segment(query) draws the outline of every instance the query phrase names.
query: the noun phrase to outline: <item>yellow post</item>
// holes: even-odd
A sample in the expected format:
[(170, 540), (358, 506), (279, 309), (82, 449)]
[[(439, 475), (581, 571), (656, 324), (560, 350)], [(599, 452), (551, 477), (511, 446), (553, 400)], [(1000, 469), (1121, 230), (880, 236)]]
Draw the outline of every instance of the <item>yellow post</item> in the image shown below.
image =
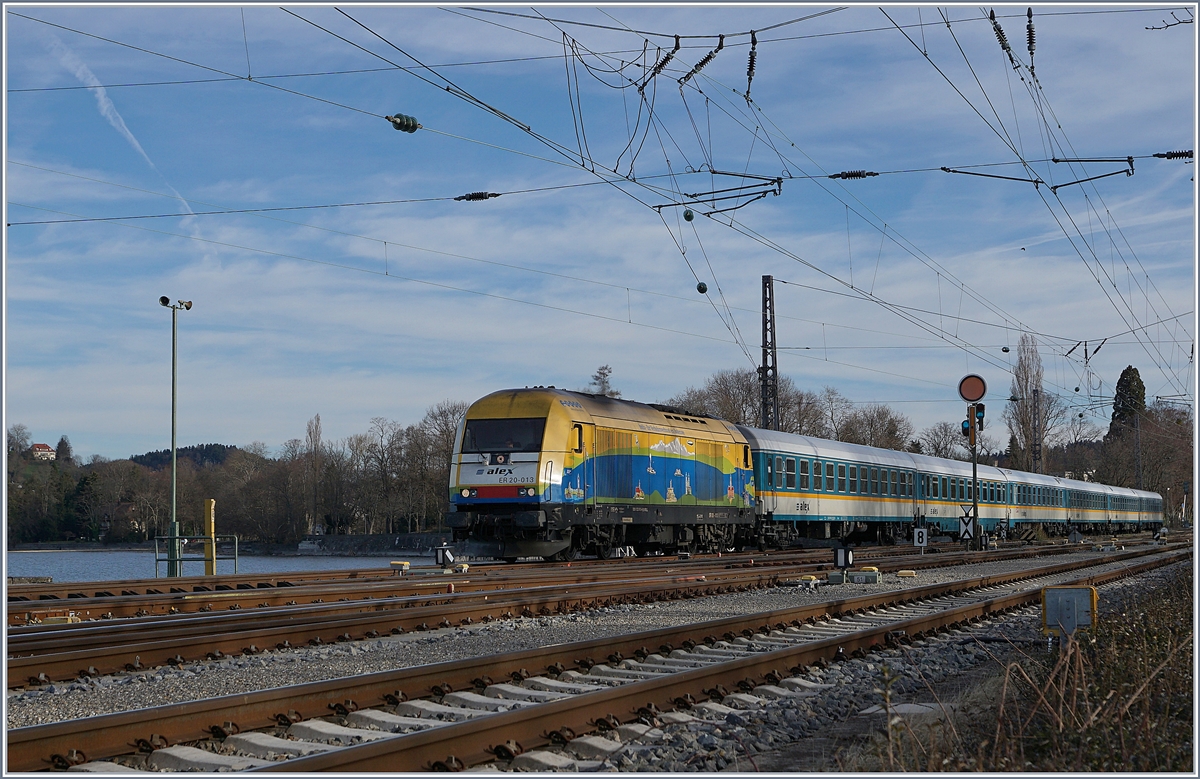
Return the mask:
[(216, 575), (215, 511), (215, 499), (206, 499), (204, 503), (203, 532), (207, 539), (203, 540), (205, 556), (205, 576), (212, 576)]

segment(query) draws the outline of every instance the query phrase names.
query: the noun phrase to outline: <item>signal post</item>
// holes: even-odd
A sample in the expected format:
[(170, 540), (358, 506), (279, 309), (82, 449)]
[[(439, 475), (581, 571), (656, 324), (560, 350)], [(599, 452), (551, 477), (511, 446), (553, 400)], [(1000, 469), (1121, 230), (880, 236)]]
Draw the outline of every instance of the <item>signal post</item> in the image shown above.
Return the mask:
[(982, 531), (979, 520), (979, 486), (977, 466), (978, 462), (978, 437), (984, 427), (985, 404), (978, 402), (986, 395), (987, 387), (983, 378), (975, 374), (969, 374), (960, 381), (958, 389), (961, 398), (968, 403), (966, 417), (962, 424), (963, 435), (968, 438), (972, 464), (972, 503), (969, 517), (964, 518), (971, 550), (979, 551), (982, 547)]

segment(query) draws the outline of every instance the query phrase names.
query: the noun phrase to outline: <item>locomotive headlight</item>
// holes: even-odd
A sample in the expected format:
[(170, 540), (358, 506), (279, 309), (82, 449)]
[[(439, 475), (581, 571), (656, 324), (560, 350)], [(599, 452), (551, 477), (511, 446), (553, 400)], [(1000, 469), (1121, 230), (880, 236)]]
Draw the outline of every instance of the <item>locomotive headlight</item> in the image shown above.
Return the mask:
[(465, 498), (470, 497), (470, 490), (465, 488), (461, 490), (461, 496)]

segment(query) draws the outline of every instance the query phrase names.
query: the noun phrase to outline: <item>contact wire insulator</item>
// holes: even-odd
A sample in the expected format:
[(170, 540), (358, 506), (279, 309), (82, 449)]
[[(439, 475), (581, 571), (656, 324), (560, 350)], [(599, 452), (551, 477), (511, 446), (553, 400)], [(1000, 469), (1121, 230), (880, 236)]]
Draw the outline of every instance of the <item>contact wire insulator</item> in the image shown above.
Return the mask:
[(1027, 8), (1027, 44), (1028, 50), (1031, 60), (1031, 68), (1036, 45), (1036, 37), (1033, 22), (1033, 17), (1032, 8)]
[(1002, 28), (996, 20), (994, 10), (990, 11), (990, 20), (992, 24), (999, 44), (1004, 52), (1011, 54), (1011, 48), (1005, 33)]
[(653, 68), (650, 76), (638, 87), (639, 91), (644, 90), (645, 86), (652, 80), (659, 75), (679, 50), (681, 46), (680, 35), (675, 35), (675, 43), (674, 48), (663, 57)]
[(458, 196), (453, 199), (456, 201), (481, 201), (501, 196), (501, 193), (488, 192), (484, 191), (482, 192), (473, 192)]
[(750, 98), (751, 86), (755, 71), (757, 54), (756, 50), (757, 44), (756, 32), (751, 30), (751, 48), (748, 59), (747, 76), (747, 83), (746, 98), (748, 102)]
[(851, 171), (845, 171), (838, 173), (829, 175), (828, 178), (833, 179), (863, 179), (869, 177), (875, 177), (881, 174), (876, 172), (861, 170), (855, 170)]
[(680, 87), (684, 84), (714, 59), (717, 54), (723, 49), (725, 35), (721, 34), (716, 48), (708, 53), (691, 71), (678, 81)]

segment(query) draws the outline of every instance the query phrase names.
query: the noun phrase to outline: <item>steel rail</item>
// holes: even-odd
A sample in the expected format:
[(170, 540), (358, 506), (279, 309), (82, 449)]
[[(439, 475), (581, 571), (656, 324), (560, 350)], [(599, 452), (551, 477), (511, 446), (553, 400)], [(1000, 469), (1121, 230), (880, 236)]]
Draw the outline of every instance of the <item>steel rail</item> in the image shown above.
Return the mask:
[[(405, 575), (267, 588), (237, 588), (221, 585), (225, 589), (212, 589), (214, 583), (189, 591), (100, 597), (8, 602), (10, 636), (38, 629), (37, 624), (21, 624), (70, 612), (86, 620), (131, 617), (166, 616), (182, 613), (196, 613), (215, 605), (245, 609), (299, 605), (337, 600), (352, 604), (381, 598), (412, 596), (453, 583), (459, 592), (556, 583), (578, 584), (628, 577), (631, 571), (644, 572), (648, 561), (656, 568), (664, 565), (694, 573), (724, 570), (748, 565), (787, 568), (804, 567), (795, 573), (816, 573), (833, 568), (832, 562), (823, 549), (821, 554), (744, 555), (739, 558), (707, 558), (680, 560), (674, 558), (642, 559), (639, 565), (602, 564), (572, 569), (564, 567), (530, 569), (528, 573), (514, 577), (492, 565), (462, 574), (444, 574), (439, 570), (420, 571)], [(859, 557), (860, 562), (870, 562), (884, 571), (941, 567), (978, 559), (1007, 559), (1068, 553), (1076, 550), (1063, 546), (1046, 547), (1026, 547), (989, 553), (987, 558), (979, 557), (985, 553), (957, 552), (929, 555), (903, 554), (875, 552)], [(353, 605), (344, 605), (347, 611), (359, 610)]]
[[(672, 710), (678, 697), (720, 685), (734, 687), (745, 678), (761, 679), (771, 672), (807, 665), (819, 660), (885, 646), (888, 635), (927, 633), (984, 617), (994, 616), (1041, 600), (1041, 590), (1030, 590), (1001, 596), (828, 639), (762, 653), (711, 666), (671, 674), (576, 697), (484, 717), (477, 720), (399, 736), (273, 764), (249, 771), (283, 772), (409, 772), (434, 770), (435, 764), (470, 766), (494, 760), (493, 747), (512, 739), (527, 748), (550, 745), (549, 732), (568, 728), (580, 734), (595, 730), (601, 712), (620, 712), (619, 722), (635, 718), (641, 710)], [(1082, 577), (1071, 583), (1077, 585), (1097, 585), (1156, 567), (1162, 562), (1148, 561), (1128, 568)]]
[(86, 675), (98, 675), (233, 654), (254, 654), (267, 648), (371, 638), (384, 634), (468, 624), (519, 614), (528, 616), (562, 613), (618, 603), (698, 597), (777, 584), (784, 575), (799, 573), (792, 568), (735, 566), (703, 575), (676, 575), (604, 582), (595, 586), (578, 585), (468, 594), (428, 594), (416, 599), (379, 599), (353, 604), (324, 604), (299, 611), (288, 609), (225, 612), (199, 617), (189, 615), (157, 620), (58, 626), (44, 631), (13, 632), (9, 635), (7, 664), (9, 685), (38, 684)]
[[(394, 606), (398, 601), (404, 607), (415, 601), (438, 598), (451, 587), (456, 594), (501, 591), (507, 584), (496, 579), (430, 576), (403, 586), (373, 588), (364, 595), (362, 590), (347, 593), (332, 603), (322, 598), (304, 605), (293, 599), (282, 603), (263, 600), (257, 594), (232, 591), (209, 593), (187, 593), (171, 597), (181, 604), (189, 604), (197, 611), (181, 610), (176, 613), (139, 614), (139, 621), (111, 620), (89, 620), (83, 623), (18, 625), (8, 628), (10, 654), (21, 654), (39, 650), (38, 637), (52, 646), (68, 645), (73, 634), (87, 632), (89, 642), (106, 642), (105, 636), (131, 632), (143, 635), (161, 625), (182, 625), (198, 617), (208, 620), (257, 621), (272, 616), (273, 612), (260, 610), (284, 606), (294, 608), (293, 618), (300, 619), (305, 611), (325, 614), (376, 611)], [(687, 573), (715, 578), (733, 575), (732, 571), (752, 566), (756, 571), (775, 567), (781, 576), (819, 572), (831, 566), (823, 564), (751, 561), (693, 568), (667, 563), (639, 571), (638, 578), (643, 579)], [(875, 561), (882, 571), (898, 570), (906, 565), (915, 569), (951, 565), (964, 561), (959, 555), (948, 555), (943, 559), (912, 560), (885, 558)], [(584, 586), (603, 581), (622, 580), (629, 572), (608, 576), (579, 575), (563, 576), (561, 571), (558, 577), (547, 577), (550, 583), (563, 586)], [(1010, 551), (992, 555), (989, 560), (1004, 560), (1042, 555), (1026, 551)], [(522, 590), (533, 590), (533, 583), (525, 582), (520, 585)], [(222, 612), (212, 612), (213, 605), (225, 607)], [(332, 597), (344, 591), (319, 593)], [(250, 605), (261, 611), (249, 612)], [(289, 590), (282, 597), (294, 594)]]
[[(283, 608), (269, 618), (261, 613), (251, 613), (233, 625), (193, 621), (180, 636), (169, 623), (160, 629), (117, 634), (111, 641), (93, 640), (87, 630), (75, 630), (60, 643), (53, 635), (37, 637), (37, 644), (9, 641), (7, 665), (9, 684), (20, 685), (26, 679), (34, 683), (75, 678), (81, 675), (98, 675), (224, 655), (254, 654), (263, 649), (315, 643), (329, 643), (439, 627), (448, 627), (518, 615), (547, 615), (641, 600), (662, 600), (746, 590), (776, 584), (779, 572), (746, 570), (710, 580), (703, 576), (676, 576), (624, 582), (606, 582), (596, 586), (549, 587), (485, 594), (421, 596), (419, 606), (400, 600), (376, 601), (376, 610), (347, 615), (334, 614), (324, 619), (310, 613), (302, 616)], [(142, 627), (140, 620), (129, 626), (135, 629)]]
[[(389, 568), (374, 569), (347, 569), (319, 572), (292, 572), (268, 574), (226, 574), (207, 576), (68, 583), (10, 583), (6, 589), (10, 610), (19, 607), (23, 609), (102, 608), (104, 603), (120, 603), (139, 596), (173, 596), (209, 592), (243, 591), (249, 598), (254, 591), (280, 589), (295, 591), (301, 587), (350, 586), (372, 582), (397, 582), (396, 572)], [(595, 568), (595, 573), (618, 572), (622, 569), (638, 570), (646, 564), (648, 558), (619, 558), (607, 560), (580, 559), (569, 563), (530, 563), (524, 564), (472, 563), (473, 575), (506, 580), (552, 577), (570, 568), (581, 575)], [(763, 564), (807, 562), (820, 563), (830, 557), (829, 548), (815, 548), (728, 553), (722, 556), (697, 555), (687, 559), (671, 556), (649, 559), (670, 564), (693, 565), (710, 563), (737, 564), (750, 560)], [(922, 557), (917, 550), (906, 547), (867, 547), (855, 549), (860, 560), (909, 556)], [(437, 576), (442, 572), (433, 566), (415, 566), (407, 576)], [(956, 544), (937, 544), (929, 546), (928, 551), (955, 554), (960, 547)], [(1039, 549), (1051, 554), (1059, 550), (1057, 545), (1014, 547), (1027, 550)]]
[[(410, 692), (416, 698), (439, 685), (457, 689), (472, 688), (475, 680), (487, 675), (503, 679), (517, 669), (544, 667), (617, 654), (634, 654), (648, 646), (682, 646), (688, 641), (701, 642), (706, 636), (745, 633), (792, 622), (799, 624), (810, 618), (912, 601), (919, 598), (1008, 583), (1014, 575), (978, 577), (947, 585), (936, 585), (848, 599), (584, 642), (536, 649), (319, 682), (56, 723), (13, 729), (8, 732), (8, 770), (21, 771), (43, 769), (57, 756), (76, 750), (93, 760), (130, 753), (128, 745), (158, 737), (170, 744), (209, 738), (213, 727), (232, 720), (243, 730), (269, 727), (290, 710), (307, 719), (327, 715), (332, 708), (349, 700), (374, 705), (388, 695)], [(1022, 578), (1059, 573), (1069, 569), (1133, 559), (1134, 555), (1055, 566), (1025, 572)], [(1187, 558), (1191, 549), (1169, 552), (1122, 569), (1126, 573)], [(442, 760), (446, 751), (434, 758), (420, 758)], [(532, 743), (537, 739), (522, 735)]]
[[(362, 569), (347, 569), (313, 572), (256, 573), (106, 581), (102, 582), (30, 583), (16, 583), (8, 584), (8, 602), (34, 605), (43, 600), (53, 603), (62, 600), (64, 605), (87, 599), (104, 599), (143, 595), (156, 595), (214, 591), (267, 589), (329, 584), (352, 584), (366, 581), (395, 578), (395, 571), (388, 567)], [(526, 575), (539, 576), (562, 567), (562, 564), (471, 562), (472, 567), (486, 575), (497, 575), (509, 578), (519, 578)], [(608, 560), (572, 560), (572, 566), (576, 568), (598, 567), (604, 570), (635, 566), (627, 557)], [(410, 574), (440, 574), (440, 570), (431, 565), (411, 567)], [(725, 554), (724, 560), (736, 562), (743, 557), (755, 557), (754, 552)], [(774, 554), (811, 555), (815, 550), (784, 550)], [(404, 558), (409, 550), (399, 550), (395, 557)], [(709, 557), (696, 555), (692, 561), (705, 560)], [(656, 559), (675, 560), (679, 558), (665, 557)], [(643, 563), (645, 558), (637, 558), (637, 563)]]

